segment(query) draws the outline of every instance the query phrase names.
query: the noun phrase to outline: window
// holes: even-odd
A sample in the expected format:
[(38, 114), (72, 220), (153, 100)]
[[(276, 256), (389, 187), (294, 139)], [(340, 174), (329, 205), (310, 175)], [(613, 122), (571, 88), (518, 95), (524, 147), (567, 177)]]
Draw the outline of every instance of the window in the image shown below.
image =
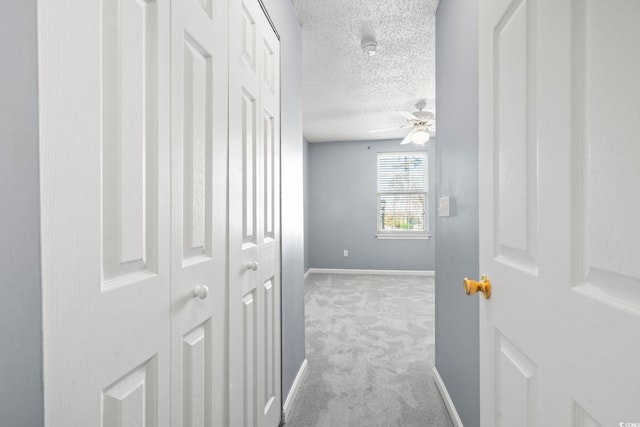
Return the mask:
[(427, 206), (428, 199), (427, 162), (427, 152), (397, 152), (393, 153), (379, 153), (377, 160), (377, 238), (428, 238), (428, 229)]

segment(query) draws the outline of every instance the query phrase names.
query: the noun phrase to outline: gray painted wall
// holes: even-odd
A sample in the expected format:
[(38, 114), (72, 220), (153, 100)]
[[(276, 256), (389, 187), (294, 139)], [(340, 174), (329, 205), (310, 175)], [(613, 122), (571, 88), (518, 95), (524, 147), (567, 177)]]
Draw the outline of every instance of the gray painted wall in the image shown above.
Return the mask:
[(41, 299), (38, 132), (36, 0), (12, 0), (4, 2), (0, 18), (0, 116), (0, 426), (23, 427), (43, 426), (42, 320)]
[(478, 25), (478, 0), (441, 0), (436, 17), (436, 107), (439, 145), (437, 154), (438, 176), (438, 196), (449, 196), (451, 200), (451, 217), (437, 218), (436, 266), (436, 365), (465, 427), (477, 427), (479, 423), (479, 363), (478, 298), (466, 296), (462, 290), (462, 278), (467, 277), (477, 278), (479, 270), (478, 205), (478, 51), (477, 43)]
[(302, 102), (302, 62), (301, 29), (292, 2), (288, 0), (262, 0), (280, 36), (281, 70), (281, 189), (282, 288), (282, 387), (283, 403), (290, 390), (296, 375), (305, 358), (304, 303), (304, 230), (303, 169)]
[(306, 272), (310, 267), (310, 239), (308, 238), (310, 235), (310, 217), (309, 219), (310, 211), (309, 207), (310, 199), (310, 190), (309, 155), (309, 142), (304, 138), (303, 172), (304, 200), (304, 233), (305, 237), (304, 248), (304, 271)]
[[(377, 152), (428, 150), (430, 191), (429, 196), (429, 217), (430, 233), (434, 230), (435, 198), (433, 194), (435, 189), (435, 142), (429, 142), (424, 148), (400, 146), (400, 140), (380, 141), (334, 142), (309, 144), (308, 168), (309, 172), (309, 252), (311, 268), (373, 269), (414, 270), (434, 270), (435, 262), (434, 256), (435, 238), (415, 240), (389, 240), (376, 238)], [(349, 250), (349, 257), (343, 257), (343, 249)]]

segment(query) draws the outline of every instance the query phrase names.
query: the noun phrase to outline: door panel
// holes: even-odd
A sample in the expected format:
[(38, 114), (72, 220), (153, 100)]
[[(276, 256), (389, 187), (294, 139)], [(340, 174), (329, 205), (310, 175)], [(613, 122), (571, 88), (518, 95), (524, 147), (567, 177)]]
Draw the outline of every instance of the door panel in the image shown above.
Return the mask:
[(482, 272), (490, 276), (493, 288), (491, 300), (480, 300), (481, 380), (481, 425), (582, 426), (614, 425), (639, 419), (640, 373), (634, 360), (640, 348), (640, 270), (637, 263), (640, 229), (633, 213), (640, 208), (640, 196), (636, 188), (640, 178), (635, 159), (640, 155), (635, 129), (640, 117), (638, 108), (640, 60), (633, 43), (640, 38), (640, 29), (633, 23), (640, 19), (640, 6), (636, 2), (593, 0), (481, 0), (480, 10), (480, 263)]
[(534, 399), (537, 393), (536, 374), (537, 368), (525, 355), (504, 337), (497, 335), (496, 342), (495, 362), (497, 383), (496, 394), (497, 406), (503, 410), (501, 416), (497, 421), (496, 427), (519, 426), (527, 427), (536, 425), (535, 420), (538, 408)]
[(229, 258), (230, 286), (229, 290), (230, 336), (230, 424), (241, 426), (278, 426), (280, 419), (280, 264), (279, 223), (279, 42), (257, 1), (250, 0), (230, 5), (230, 36), (229, 165), (230, 169), (229, 194)]
[(147, 1), (128, 0), (79, 2), (63, 0), (55, 3), (38, 2), (42, 249), (45, 423), (49, 426), (169, 426), (170, 315), (169, 232), (169, 69), (169, 2), (165, 0)]
[(211, 70), (212, 66), (212, 54), (199, 45), (188, 34), (184, 36), (183, 89), (183, 118), (184, 122), (183, 139), (183, 193), (184, 246), (183, 263), (192, 258), (200, 256), (211, 257), (212, 199), (210, 198), (212, 181), (212, 139), (211, 135), (213, 115), (211, 110), (212, 106)]
[(573, 426), (578, 427), (602, 427), (602, 425), (598, 423), (578, 404), (574, 402), (574, 419)]
[(227, 26), (226, 3), (220, 0), (198, 3), (191, 0), (175, 0), (172, 4), (172, 200), (172, 367), (172, 426), (197, 427), (226, 426), (226, 349), (222, 343), (226, 343), (226, 256), (227, 140)]
[(191, 427), (203, 427), (212, 424), (213, 407), (209, 404), (212, 400), (213, 385), (211, 380), (213, 372), (212, 367), (213, 359), (212, 350), (212, 336), (211, 319), (200, 325), (183, 337), (183, 403), (184, 425)]
[(263, 118), (264, 166), (263, 170), (264, 174), (263, 183), (264, 181), (264, 235), (265, 241), (273, 240), (275, 228), (274, 225), (275, 218), (274, 217), (274, 186), (277, 178), (274, 174), (275, 160), (275, 125), (273, 116), (265, 112)]
[(537, 166), (535, 126), (533, 130), (527, 124), (535, 121), (535, 83), (536, 77), (535, 54), (535, 46), (532, 41), (535, 23), (534, 16), (535, 0), (513, 1), (506, 7), (496, 29), (494, 39), (496, 72), (500, 77), (496, 82), (494, 99), (496, 112), (495, 167), (496, 200), (494, 209), (498, 247), (495, 254), (504, 262), (527, 270), (533, 274), (537, 274), (537, 262), (536, 258), (537, 236), (536, 228), (537, 224)]
[(102, 427), (120, 427), (153, 426), (158, 425), (157, 414), (157, 364), (154, 358), (125, 376), (103, 392), (103, 412)]
[(256, 298), (256, 291), (254, 290), (246, 294), (242, 299), (243, 309), (242, 324), (243, 348), (242, 363), (243, 393), (242, 397), (243, 407), (243, 413), (233, 413), (232, 419), (238, 419), (242, 426), (258, 426), (256, 403), (257, 381), (258, 368), (257, 365), (258, 361), (257, 348), (258, 330), (258, 320)]
[(640, 304), (640, 267), (636, 254), (640, 253), (640, 225), (634, 212), (637, 197), (629, 197), (629, 183), (640, 182), (640, 171), (635, 160), (640, 154), (639, 144), (631, 143), (640, 114), (635, 97), (640, 96), (640, 88), (634, 83), (640, 70), (640, 65), (632, 35), (640, 33), (632, 20), (640, 15), (640, 5), (633, 2), (620, 2), (615, 12), (610, 11), (607, 2), (592, 1), (587, 3), (576, 2), (573, 37), (577, 49), (573, 70), (576, 74), (575, 95), (573, 102), (576, 139), (575, 160), (578, 173), (575, 184), (579, 191), (577, 199), (577, 245), (581, 253), (577, 261), (581, 263), (576, 280), (578, 286), (586, 285), (585, 290), (598, 290), (608, 296)]
[(263, 288), (263, 309), (262, 307), (264, 330), (264, 347), (262, 352), (264, 356), (263, 364), (264, 376), (264, 382), (262, 390), (261, 401), (262, 409), (265, 414), (271, 410), (271, 406), (276, 402), (277, 396), (276, 387), (280, 380), (275, 378), (276, 368), (276, 364), (278, 360), (276, 349), (278, 342), (275, 335), (280, 332), (275, 330), (276, 323), (277, 310), (278, 306), (276, 301), (275, 292), (273, 285), (275, 277), (273, 277), (264, 283)]
[(157, 201), (154, 195), (157, 191), (157, 111), (154, 107), (157, 91), (155, 74), (157, 70), (157, 15), (155, 2), (139, 2), (131, 0), (124, 0), (119, 2), (105, 2), (102, 7), (103, 40), (102, 53), (102, 97), (103, 153), (103, 213), (104, 217), (103, 240), (105, 287), (116, 285), (126, 275), (144, 271), (154, 275), (157, 262), (157, 245), (154, 230), (156, 229)]
[(257, 168), (257, 147), (256, 142), (257, 136), (256, 105), (256, 101), (255, 97), (256, 91), (243, 86), (242, 101), (242, 132), (243, 182), (243, 200), (244, 204), (243, 215), (244, 220), (243, 237), (243, 247), (247, 249), (257, 244), (257, 225), (256, 221), (257, 215), (256, 209), (257, 205), (256, 197), (258, 188), (257, 181), (258, 177)]

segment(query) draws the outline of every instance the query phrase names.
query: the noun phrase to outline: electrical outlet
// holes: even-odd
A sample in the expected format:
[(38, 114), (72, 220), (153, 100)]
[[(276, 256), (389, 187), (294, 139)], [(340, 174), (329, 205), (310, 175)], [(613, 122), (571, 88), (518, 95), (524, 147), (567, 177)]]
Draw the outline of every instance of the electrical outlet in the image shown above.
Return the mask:
[(343, 252), (343, 256), (346, 257), (348, 257), (348, 250), (345, 249)]

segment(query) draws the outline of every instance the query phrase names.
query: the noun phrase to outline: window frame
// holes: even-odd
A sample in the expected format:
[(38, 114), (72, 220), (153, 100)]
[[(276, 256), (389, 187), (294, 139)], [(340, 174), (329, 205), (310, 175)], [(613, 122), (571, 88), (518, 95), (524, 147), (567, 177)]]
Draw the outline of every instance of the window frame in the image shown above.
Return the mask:
[[(376, 239), (428, 239), (432, 236), (429, 233), (429, 170), (428, 162), (429, 156), (427, 150), (417, 151), (402, 151), (378, 152), (376, 156)], [(396, 191), (380, 191), (380, 156), (395, 156), (418, 155), (423, 157), (424, 167), (424, 191), (417, 192), (413, 191), (400, 192)], [(382, 213), (380, 207), (380, 203), (381, 195), (395, 195), (393, 194), (404, 195), (420, 195), (424, 197), (424, 207), (423, 218), (424, 230), (381, 230), (382, 218)]]

